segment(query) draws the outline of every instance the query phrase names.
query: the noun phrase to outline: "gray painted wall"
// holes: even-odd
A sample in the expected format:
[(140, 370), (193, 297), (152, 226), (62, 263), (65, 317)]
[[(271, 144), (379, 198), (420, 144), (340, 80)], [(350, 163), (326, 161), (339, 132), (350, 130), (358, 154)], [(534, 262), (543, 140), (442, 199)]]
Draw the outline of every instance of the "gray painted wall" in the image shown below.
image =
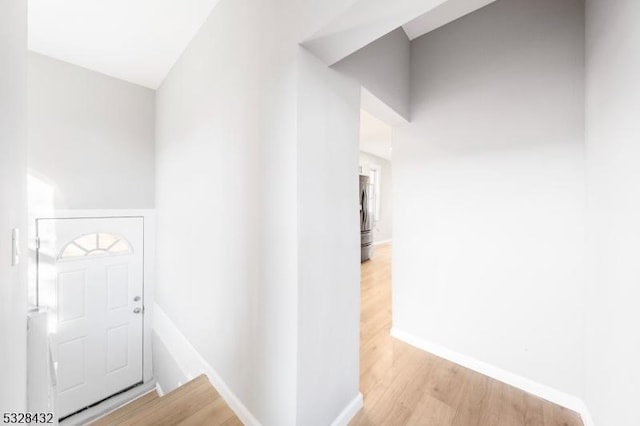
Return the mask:
[(154, 161), (155, 91), (38, 54), (29, 52), (29, 170), (31, 175), (55, 190), (54, 207), (60, 209), (129, 209), (154, 207)]
[(394, 227), (393, 298), (394, 327), (467, 356), (574, 395), (583, 394), (584, 203), (584, 6), (582, 0), (500, 0), (412, 42), (412, 124), (394, 131)]
[[(319, 11), (296, 1), (278, 3), (249, 0), (221, 0), (157, 92), (156, 199), (158, 222), (158, 268), (157, 303), (179, 330), (216, 371), (262, 425), (328, 425), (358, 394), (359, 277), (357, 209), (358, 87), (351, 79), (346, 83), (323, 65), (310, 60), (297, 44), (302, 38), (293, 34)], [(326, 131), (338, 138), (327, 142), (322, 158), (341, 155), (343, 147), (348, 152), (334, 169), (319, 166), (312, 155), (319, 118), (335, 125)], [(319, 76), (328, 94), (305, 83)], [(318, 204), (319, 197), (335, 197), (335, 202)], [(314, 339), (306, 345), (298, 342), (300, 334)], [(323, 262), (310, 257), (321, 249)], [(299, 93), (314, 95), (312, 104)], [(353, 187), (343, 185), (347, 178), (353, 178)], [(327, 284), (325, 277), (337, 278)]]
[[(292, 74), (281, 62), (282, 53), (271, 50), (279, 34), (270, 18), (269, 5), (249, 0), (221, 0), (173, 68), (157, 92), (156, 197), (158, 224), (158, 279), (156, 301), (175, 325), (262, 424), (294, 425), (296, 416), (296, 342), (297, 324), (295, 228), (288, 225), (296, 221), (295, 198), (291, 197), (295, 183), (295, 150), (286, 153), (295, 143), (295, 133), (283, 123), (281, 114), (295, 114), (295, 81), (285, 81)], [(291, 99), (274, 97), (287, 88), (291, 90)], [(273, 169), (267, 170), (266, 155), (273, 155)], [(267, 250), (266, 235), (272, 231), (271, 250)], [(164, 384), (167, 371), (157, 370)], [(262, 202), (268, 196), (271, 203)]]
[(398, 28), (331, 66), (336, 70), (359, 81), (361, 85), (407, 120), (410, 116), (409, 98), (410, 94), (410, 42), (402, 28)]
[(370, 166), (368, 165), (374, 165), (379, 166), (381, 170), (380, 191), (380, 215), (379, 220), (374, 223), (374, 242), (380, 242), (392, 240), (392, 162), (383, 158), (361, 151), (359, 155), (360, 165), (363, 169), (363, 173), (367, 174)]
[[(0, 413), (9, 412), (26, 412), (26, 315), (27, 303), (26, 280), (26, 200), (27, 143), (26, 134), (26, 83), (27, 61), (26, 53), (27, 39), (27, 2), (23, 0), (0, 1), (0, 343)], [(23, 255), (19, 266), (11, 266), (12, 236), (12, 228), (20, 228), (22, 237), (21, 242)]]
[(587, 85), (587, 160), (589, 223), (587, 331), (586, 400), (596, 425), (632, 426), (640, 424), (640, 412), (635, 409), (640, 381), (640, 340), (638, 336), (640, 288), (640, 272), (638, 259), (640, 251), (640, 169), (637, 162), (640, 157), (640, 79), (640, 2), (633, 0), (620, 0), (608, 1), (588, 0), (586, 4), (587, 28)]
[(324, 63), (305, 50), (301, 50), (299, 59), (298, 124), (297, 164), (298, 232), (298, 425), (330, 425), (345, 407), (345, 403), (353, 400), (359, 392), (359, 375), (353, 375), (359, 366), (360, 238), (358, 199), (358, 168), (360, 100), (360, 87), (353, 81), (326, 67)]

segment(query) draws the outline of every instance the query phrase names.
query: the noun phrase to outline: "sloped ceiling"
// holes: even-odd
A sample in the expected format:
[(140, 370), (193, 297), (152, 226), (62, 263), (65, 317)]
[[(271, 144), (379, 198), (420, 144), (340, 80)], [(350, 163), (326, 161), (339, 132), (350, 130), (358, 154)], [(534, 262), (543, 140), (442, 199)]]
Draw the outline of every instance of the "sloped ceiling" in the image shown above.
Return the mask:
[(403, 25), (405, 31), (410, 40), (415, 39), (423, 35), (457, 19), (496, 1), (497, 0), (449, 0), (426, 13)]
[[(29, 0), (28, 9), (30, 50), (127, 81), (154, 89), (158, 88), (183, 51), (220, 0)], [(339, 16), (307, 39), (303, 44), (328, 64), (332, 64), (402, 25), (409, 37), (413, 39), (494, 1), (489, 0), (350, 0), (341, 2), (346, 6)]]
[(302, 44), (326, 63), (332, 65), (377, 39), (402, 26), (411, 40), (480, 8), (496, 0), (360, 0), (355, 3), (344, 13), (325, 27), (305, 40)]
[(209, 15), (219, 0), (28, 0), (29, 48), (36, 52), (153, 89), (157, 89), (173, 65)]

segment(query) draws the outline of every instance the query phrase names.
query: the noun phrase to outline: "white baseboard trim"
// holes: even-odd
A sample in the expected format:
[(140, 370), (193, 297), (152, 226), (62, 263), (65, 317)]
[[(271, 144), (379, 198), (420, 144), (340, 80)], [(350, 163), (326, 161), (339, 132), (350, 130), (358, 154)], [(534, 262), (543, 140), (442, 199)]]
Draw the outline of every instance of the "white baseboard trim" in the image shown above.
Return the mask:
[(159, 339), (161, 339), (167, 349), (183, 372), (187, 380), (191, 380), (201, 374), (205, 374), (218, 392), (244, 425), (251, 426), (260, 426), (260, 423), (229, 387), (222, 378), (216, 371), (197, 351), (175, 325), (168, 317), (161, 307), (155, 304), (154, 309), (154, 314), (153, 327)]
[(391, 336), (408, 344), (415, 347), (497, 380), (576, 412), (580, 414), (585, 426), (594, 426), (593, 422), (586, 405), (582, 399), (538, 382), (459, 353), (437, 344), (425, 340), (412, 334), (405, 332), (394, 327), (391, 331)]
[(586, 404), (583, 400), (582, 403), (583, 407), (582, 410), (576, 410), (581, 416), (584, 426), (595, 426), (595, 425), (594, 421)]
[(359, 411), (363, 406), (363, 395), (359, 392), (357, 396), (350, 402), (336, 418), (331, 424), (331, 426), (347, 426), (348, 424)]
[(159, 382), (156, 382), (156, 384), (155, 389), (157, 393), (160, 397), (164, 395), (164, 392)]
[(374, 246), (376, 246), (384, 244), (391, 243), (392, 241), (391, 239), (387, 239), (387, 240), (378, 241), (373, 243)]

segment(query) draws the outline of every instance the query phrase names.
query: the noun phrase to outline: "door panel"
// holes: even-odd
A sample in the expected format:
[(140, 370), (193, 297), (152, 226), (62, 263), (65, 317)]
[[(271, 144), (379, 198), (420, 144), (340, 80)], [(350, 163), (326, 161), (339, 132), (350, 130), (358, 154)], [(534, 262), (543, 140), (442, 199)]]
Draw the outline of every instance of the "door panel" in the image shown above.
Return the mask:
[(117, 393), (142, 381), (143, 337), (143, 218), (79, 218), (75, 219), (39, 219), (37, 228), (40, 245), (38, 253), (38, 282), (42, 305), (50, 310), (53, 320), (49, 331), (58, 382), (57, 399), (58, 416), (62, 418)]
[(128, 336), (130, 332), (128, 325), (126, 324), (110, 328), (107, 331), (107, 372), (108, 374), (127, 367), (129, 365), (128, 354), (129, 347), (128, 340)]
[(63, 272), (58, 274), (58, 316), (60, 324), (69, 321), (84, 319), (86, 310), (86, 270), (74, 271)]
[(82, 337), (58, 343), (58, 361), (59, 365), (58, 383), (60, 392), (66, 392), (74, 388), (86, 385), (87, 380), (86, 375), (86, 337)]

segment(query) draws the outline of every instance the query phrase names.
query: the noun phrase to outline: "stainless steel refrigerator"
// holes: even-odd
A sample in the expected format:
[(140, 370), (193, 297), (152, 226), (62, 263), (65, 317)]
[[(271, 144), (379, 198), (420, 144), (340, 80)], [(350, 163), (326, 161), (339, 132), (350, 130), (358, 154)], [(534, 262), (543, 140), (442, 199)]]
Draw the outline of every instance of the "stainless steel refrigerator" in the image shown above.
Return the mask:
[(361, 243), (361, 263), (371, 258), (373, 251), (373, 233), (372, 229), (373, 215), (371, 211), (370, 192), (369, 177), (364, 175), (359, 175), (360, 213)]

